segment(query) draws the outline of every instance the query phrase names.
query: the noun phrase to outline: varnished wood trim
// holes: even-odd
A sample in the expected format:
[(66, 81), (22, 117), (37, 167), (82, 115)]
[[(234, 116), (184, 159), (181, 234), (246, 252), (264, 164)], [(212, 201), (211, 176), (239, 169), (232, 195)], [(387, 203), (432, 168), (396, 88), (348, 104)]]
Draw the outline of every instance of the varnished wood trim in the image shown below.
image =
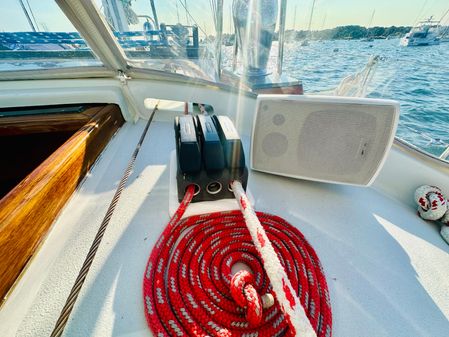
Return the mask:
[(0, 201), (0, 299), (4, 299), (7, 293), (47, 233), (50, 227), (66, 202), (102, 150), (116, 131), (124, 122), (117, 105), (107, 105), (101, 109), (78, 131), (66, 142), (21, 182)]
[(91, 118), (104, 108), (104, 106), (100, 106), (98, 107), (91, 107), (80, 113), (61, 113), (51, 114), (31, 115), (4, 117), (0, 118), (0, 135), (4, 136), (9, 135), (17, 135), (37, 133), (76, 131), (82, 127), (91, 120)]

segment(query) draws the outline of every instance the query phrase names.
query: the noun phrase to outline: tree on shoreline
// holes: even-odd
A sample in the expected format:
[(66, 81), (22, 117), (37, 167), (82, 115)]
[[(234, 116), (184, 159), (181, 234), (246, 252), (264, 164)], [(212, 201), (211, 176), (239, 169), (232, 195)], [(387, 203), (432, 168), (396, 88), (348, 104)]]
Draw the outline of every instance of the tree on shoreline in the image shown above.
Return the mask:
[[(369, 36), (375, 39), (380, 39), (389, 37), (401, 37), (410, 31), (411, 27), (407, 26), (401, 26), (379, 27), (379, 26), (368, 28), (356, 25), (349, 25), (347, 26), (341, 26), (331, 29), (327, 29), (319, 31), (314, 31), (313, 34), (314, 39), (328, 40), (361, 39)], [(303, 30), (299, 31), (293, 31), (292, 30), (285, 32), (291, 40), (301, 40), (305, 38), (308, 32)]]

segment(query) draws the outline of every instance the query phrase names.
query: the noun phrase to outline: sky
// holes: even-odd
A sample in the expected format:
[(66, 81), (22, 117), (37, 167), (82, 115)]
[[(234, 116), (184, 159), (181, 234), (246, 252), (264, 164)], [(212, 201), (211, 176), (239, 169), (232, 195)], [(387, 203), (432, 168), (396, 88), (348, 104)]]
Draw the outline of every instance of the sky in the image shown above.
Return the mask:
[[(316, 0), (314, 14), (312, 20), (312, 30), (320, 30), (350, 24), (368, 26), (374, 10), (372, 26), (408, 26), (413, 25), (418, 21), (434, 15), (437, 20), (449, 9), (449, 0)], [(24, 4), (28, 1), (40, 30), (59, 31), (75, 31), (73, 27), (53, 0), (23, 0)], [(29, 26), (18, 0), (0, 0), (0, 31), (30, 31)], [(288, 0), (286, 29), (307, 30), (313, 0)], [(156, 7), (160, 22), (171, 24), (177, 23), (179, 14), (179, 22), (187, 24), (186, 13), (181, 4), (185, 0), (169, 0), (159, 1), (155, 0)], [(209, 34), (214, 34), (214, 30), (210, 0), (187, 0), (188, 9), (198, 25)], [(138, 14), (151, 14), (150, 0), (132, 0), (133, 10)], [(233, 0), (224, 0), (224, 33), (229, 32), (231, 24), (230, 17), (230, 10)], [(102, 0), (93, 0), (101, 8)], [(444, 21), (449, 23), (449, 14)], [(178, 12), (175, 6), (178, 2)], [(132, 27), (138, 30), (142, 30), (137, 27)], [(192, 24), (190, 17), (188, 22)]]

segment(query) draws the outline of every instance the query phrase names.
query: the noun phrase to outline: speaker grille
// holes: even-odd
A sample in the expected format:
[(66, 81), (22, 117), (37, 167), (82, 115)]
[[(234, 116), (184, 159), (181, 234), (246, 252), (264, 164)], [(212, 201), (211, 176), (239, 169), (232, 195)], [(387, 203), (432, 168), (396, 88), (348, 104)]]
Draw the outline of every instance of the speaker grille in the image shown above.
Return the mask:
[(316, 101), (278, 100), (262, 100), (259, 105), (254, 125), (252, 152), (252, 165), (254, 169), (284, 175), (314, 180), (366, 185), (377, 172), (387, 150), (394, 132), (397, 114), (395, 105), (383, 104), (368, 104), (348, 102), (344, 100), (336, 103), (334, 98), (330, 103), (317, 96)]
[(265, 154), (272, 157), (278, 157), (284, 155), (288, 148), (288, 142), (287, 137), (283, 134), (279, 132), (273, 132), (264, 137), (262, 144), (262, 148)]

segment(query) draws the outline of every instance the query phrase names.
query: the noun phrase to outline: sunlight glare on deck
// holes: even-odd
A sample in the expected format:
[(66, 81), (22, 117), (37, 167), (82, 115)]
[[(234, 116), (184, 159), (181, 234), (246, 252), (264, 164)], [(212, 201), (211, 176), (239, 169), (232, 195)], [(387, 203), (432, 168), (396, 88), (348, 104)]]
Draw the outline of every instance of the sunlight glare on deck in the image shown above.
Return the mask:
[[(440, 310), (445, 317), (449, 320), (449, 301), (447, 301), (447, 294), (449, 294), (449, 283), (441, 284), (438, 280), (444, 279), (444, 271), (449, 270), (449, 254), (442, 249), (438, 247), (421, 237), (403, 229), (384, 218), (378, 215), (373, 214), (376, 219), (384, 228), (397, 242), (403, 249), (410, 259), (410, 264), (415, 270), (417, 279)], [(436, 232), (438, 230), (437, 226), (434, 227)], [(429, 263), (429, 261), (434, 261), (434, 263)]]

